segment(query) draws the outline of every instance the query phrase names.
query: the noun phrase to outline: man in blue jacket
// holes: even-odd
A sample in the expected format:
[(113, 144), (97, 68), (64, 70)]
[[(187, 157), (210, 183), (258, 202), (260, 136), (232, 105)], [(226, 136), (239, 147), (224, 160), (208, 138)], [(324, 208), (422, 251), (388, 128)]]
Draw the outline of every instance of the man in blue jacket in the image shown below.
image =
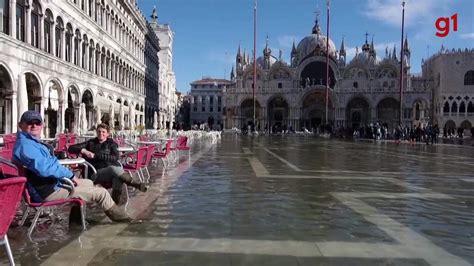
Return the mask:
[(49, 201), (67, 198), (70, 192), (61, 186), (61, 178), (70, 178), (76, 184), (74, 193), (71, 197), (78, 197), (89, 203), (94, 202), (100, 205), (110, 219), (117, 222), (130, 222), (131, 218), (121, 209), (115, 204), (107, 190), (103, 188), (95, 187), (90, 179), (77, 179), (71, 170), (61, 165), (46, 145), (40, 142), (41, 133), (43, 128), (43, 121), (41, 115), (35, 111), (26, 111), (21, 117), (19, 124), (20, 131), (17, 133), (17, 137), (15, 145), (13, 149), (13, 161), (18, 164), (23, 166), (27, 169), (28, 189), (34, 201)]

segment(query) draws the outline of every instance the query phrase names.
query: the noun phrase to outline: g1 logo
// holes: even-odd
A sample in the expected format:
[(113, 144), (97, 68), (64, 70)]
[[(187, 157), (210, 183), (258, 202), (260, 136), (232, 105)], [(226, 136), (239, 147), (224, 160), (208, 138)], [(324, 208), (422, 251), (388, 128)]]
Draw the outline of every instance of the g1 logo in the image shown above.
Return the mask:
[(436, 35), (437, 36), (442, 38), (447, 36), (449, 34), (450, 30), (450, 22), (452, 19), (453, 23), (453, 31), (457, 32), (458, 28), (458, 17), (456, 12), (455, 14), (450, 17), (439, 17), (436, 21), (435, 25), (437, 30)]

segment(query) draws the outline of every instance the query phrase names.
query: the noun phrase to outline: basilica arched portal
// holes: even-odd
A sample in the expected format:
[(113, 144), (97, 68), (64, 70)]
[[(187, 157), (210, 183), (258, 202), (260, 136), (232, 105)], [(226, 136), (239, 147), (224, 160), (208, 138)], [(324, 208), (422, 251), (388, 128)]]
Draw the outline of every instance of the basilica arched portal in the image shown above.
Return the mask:
[(287, 126), (289, 123), (289, 107), (288, 103), (284, 98), (280, 96), (276, 96), (269, 101), (267, 109), (268, 111), (268, 125), (274, 130), (278, 131), (283, 128)]
[(382, 100), (377, 104), (377, 118), (378, 122), (382, 124), (387, 126), (389, 130), (390, 131), (395, 128), (396, 128), (399, 122), (400, 112), (399, 113), (400, 108), (399, 103), (398, 101), (392, 98), (386, 98)]
[(370, 119), (370, 107), (368, 102), (364, 98), (360, 97), (355, 97), (347, 104), (346, 111), (346, 121), (348, 121), (347, 125), (353, 129), (357, 129), (363, 126), (368, 126)]
[[(301, 125), (309, 129), (314, 128), (318, 128), (320, 125), (325, 124), (326, 114), (326, 99), (324, 91), (314, 91), (309, 93), (303, 98), (302, 105), (302, 121)], [(329, 96), (328, 109), (328, 123), (332, 123), (333, 113), (332, 114), (333, 105), (330, 97)]]
[[(253, 99), (246, 99), (241, 103), (240, 108), (240, 116), (239, 114), (240, 120), (240, 127), (251, 125), (253, 122), (253, 113), (254, 103)], [(255, 118), (258, 122), (261, 118), (261, 110), (260, 112), (261, 107), (260, 103), (256, 100), (255, 101)]]

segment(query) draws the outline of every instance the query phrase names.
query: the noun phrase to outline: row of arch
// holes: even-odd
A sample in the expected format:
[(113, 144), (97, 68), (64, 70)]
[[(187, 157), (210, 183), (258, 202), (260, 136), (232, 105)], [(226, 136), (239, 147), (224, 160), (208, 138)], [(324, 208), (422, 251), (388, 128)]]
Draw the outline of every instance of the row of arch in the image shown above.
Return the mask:
[[(7, 67), (0, 63), (0, 110), (1, 114), (0, 129), (1, 133), (8, 133), (15, 130), (16, 121), (21, 114), (16, 112), (16, 109), (21, 112), (19, 107), (21, 99), (17, 97), (21, 86), (24, 86), (27, 94), (27, 109), (32, 110), (36, 110), (45, 115), (46, 127), (45, 133), (48, 136), (53, 136), (57, 133), (65, 130), (77, 132), (80, 105), (84, 103), (86, 112), (85, 116), (87, 120), (86, 130), (92, 128), (98, 121), (107, 122), (111, 125), (116, 126), (119, 122), (121, 126), (126, 122), (133, 121), (137, 125), (143, 123), (144, 115), (144, 106), (143, 102), (132, 100), (123, 96), (105, 93), (100, 89), (95, 92), (90, 88), (83, 88), (82, 91), (74, 81), (65, 86), (58, 77), (50, 77), (44, 83), (35, 71), (24, 71), (19, 76), (18, 85), (12, 76), (10, 71)], [(110, 112), (119, 113), (121, 107), (123, 110), (125, 121), (121, 121), (117, 115), (114, 115), (114, 121), (110, 121)], [(129, 117), (132, 113), (133, 108), (135, 116)], [(102, 113), (101, 117), (97, 116)]]
[[(82, 34), (79, 28), (73, 29), (71, 22), (64, 23), (61, 16), (54, 17), (52, 10), (46, 7), (43, 17), (43, 9), (38, 0), (33, 0), (29, 6), (27, 0), (16, 0), (16, 6), (18, 11), (15, 18), (19, 25), (14, 37), (31, 45), (66, 61), (74, 64), (92, 73), (108, 79), (140, 93), (144, 94), (144, 74), (133, 66), (126, 60), (120, 57), (121, 53), (115, 53), (104, 45), (94, 42), (93, 38), (89, 38), (87, 34)], [(144, 62), (144, 47), (142, 44), (134, 55), (140, 62)], [(15, 21), (12, 17), (7, 17), (9, 21), (4, 27), (3, 31), (8, 33), (8, 24), (13, 30)], [(4, 8), (8, 8), (9, 1), (3, 1)], [(125, 45), (124, 49), (130, 48)], [(14, 32), (9, 32), (13, 36)], [(7, 11), (5, 15), (9, 16)]]
[(445, 101), (442, 110), (444, 115), (455, 114), (460, 113), (458, 114), (463, 114), (467, 115), (470, 114), (474, 114), (474, 104), (472, 101), (466, 102), (462, 101), (458, 103), (459, 102), (454, 101), (450, 103), (449, 101)]

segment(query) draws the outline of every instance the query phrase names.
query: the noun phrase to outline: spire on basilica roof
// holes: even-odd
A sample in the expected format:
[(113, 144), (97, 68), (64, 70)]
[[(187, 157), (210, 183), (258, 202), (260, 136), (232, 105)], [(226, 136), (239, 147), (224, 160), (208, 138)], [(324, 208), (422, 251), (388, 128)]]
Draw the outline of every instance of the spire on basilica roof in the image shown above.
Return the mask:
[(397, 60), (396, 49), (396, 45), (394, 45), (392, 56), (392, 58), (390, 59)]
[(293, 40), (292, 48), (291, 53), (291, 55), (295, 55), (297, 52), (295, 45), (295, 40)]
[(318, 7), (317, 6), (315, 13), (316, 15), (315, 24), (312, 30), (313, 35), (314, 34), (318, 34), (319, 35), (321, 30), (319, 24), (319, 16), (320, 12)]
[(344, 40), (344, 39), (343, 37), (341, 44), (340, 52), (338, 53), (342, 56), (345, 56), (346, 54)]
[(152, 15), (150, 17), (152, 18), (152, 22), (155, 23), (157, 23), (157, 16), (158, 18), (156, 10), (156, 6), (154, 6), (152, 13)]

